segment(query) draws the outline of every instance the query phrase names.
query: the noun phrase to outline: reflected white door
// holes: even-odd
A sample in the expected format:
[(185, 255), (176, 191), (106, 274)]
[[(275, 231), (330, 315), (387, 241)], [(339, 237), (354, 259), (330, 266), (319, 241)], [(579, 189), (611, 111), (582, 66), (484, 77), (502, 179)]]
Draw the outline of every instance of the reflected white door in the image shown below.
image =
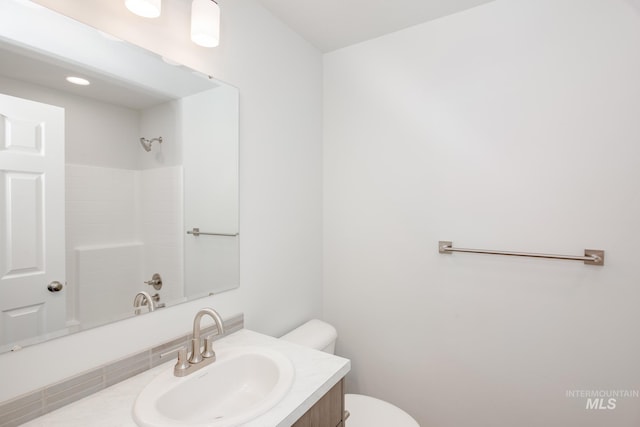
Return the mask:
[(66, 299), (64, 289), (56, 291), (55, 283), (48, 289), (53, 282), (65, 283), (64, 162), (64, 109), (58, 107), (0, 94), (0, 345), (16, 342), (64, 328)]

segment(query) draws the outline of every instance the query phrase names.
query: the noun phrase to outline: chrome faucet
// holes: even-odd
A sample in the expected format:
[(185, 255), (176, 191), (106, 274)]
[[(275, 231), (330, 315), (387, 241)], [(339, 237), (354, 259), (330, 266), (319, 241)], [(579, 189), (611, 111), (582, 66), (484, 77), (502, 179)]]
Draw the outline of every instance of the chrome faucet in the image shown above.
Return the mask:
[(213, 337), (209, 336), (204, 339), (204, 350), (201, 350), (201, 320), (206, 315), (210, 316), (214, 321), (218, 330), (218, 335), (224, 334), (224, 328), (223, 321), (219, 314), (213, 308), (202, 308), (196, 315), (194, 319), (193, 329), (193, 333), (191, 341), (191, 353), (187, 359), (187, 348), (180, 349), (178, 353), (178, 360), (174, 368), (174, 375), (180, 377), (188, 375), (215, 361), (216, 357), (212, 347)]
[(136, 295), (133, 302), (134, 310), (135, 315), (139, 315), (143, 305), (148, 305), (148, 311), (151, 312), (155, 310), (154, 298), (147, 292), (143, 291), (139, 291)]

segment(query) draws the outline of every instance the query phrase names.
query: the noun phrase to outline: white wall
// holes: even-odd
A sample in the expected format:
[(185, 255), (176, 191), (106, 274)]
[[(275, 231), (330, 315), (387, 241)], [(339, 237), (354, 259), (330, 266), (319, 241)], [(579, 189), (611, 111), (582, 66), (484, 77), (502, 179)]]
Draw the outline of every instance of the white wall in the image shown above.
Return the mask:
[[(324, 239), (324, 313), (339, 331), (338, 353), (353, 359), (348, 389), (380, 397), (404, 407), (424, 426), (558, 427), (637, 426), (640, 421), (640, 398), (618, 399), (616, 410), (585, 410), (586, 399), (564, 397), (567, 390), (638, 390), (640, 386), (640, 343), (636, 333), (640, 320), (640, 284), (635, 237), (640, 235), (640, 199), (638, 195), (640, 144), (640, 20), (636, 10), (623, 0), (499, 0), (468, 11), (327, 54), (324, 60)], [(460, 246), (580, 255), (584, 248), (606, 249), (606, 264), (603, 268), (572, 262), (464, 254), (439, 255), (437, 241), (450, 240)]]
[[(221, 46), (215, 49), (199, 48), (180, 38), (180, 34), (188, 35), (188, 2), (181, 0), (163, 0), (163, 8), (169, 21), (149, 29), (142, 18), (136, 17), (124, 10), (123, 3), (110, 0), (77, 1), (73, 0), (38, 0), (107, 32), (115, 27), (117, 34), (230, 83), (240, 89), (240, 181), (241, 285), (239, 289), (208, 298), (31, 347), (16, 353), (0, 355), (0, 401), (125, 355), (189, 330), (195, 312), (204, 305), (219, 309), (223, 316), (244, 312), (247, 326), (261, 332), (278, 335), (311, 317), (319, 316), (321, 309), (322, 252), (321, 137), (322, 59), (320, 53), (294, 33), (253, 0), (220, 1), (223, 24)], [(13, 366), (29, 366), (29, 376)], [(50, 360), (56, 360), (56, 370), (50, 369)]]

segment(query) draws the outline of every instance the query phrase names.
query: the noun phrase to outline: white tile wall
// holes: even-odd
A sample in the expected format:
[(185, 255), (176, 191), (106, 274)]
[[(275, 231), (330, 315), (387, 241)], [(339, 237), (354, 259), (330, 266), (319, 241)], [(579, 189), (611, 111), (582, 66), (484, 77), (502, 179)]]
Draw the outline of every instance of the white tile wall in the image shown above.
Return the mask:
[(184, 295), (183, 268), (183, 244), (184, 240), (183, 221), (183, 170), (182, 166), (169, 167), (143, 170), (140, 174), (141, 181), (140, 204), (140, 228), (142, 239), (144, 243), (144, 264), (143, 268), (144, 280), (150, 280), (154, 273), (159, 273), (163, 280), (163, 287), (159, 292), (150, 288), (146, 290), (152, 293), (157, 292), (161, 295), (161, 301), (176, 301)]
[(140, 236), (136, 229), (139, 214), (136, 201), (139, 193), (139, 171), (72, 164), (66, 164), (66, 255), (68, 320), (72, 321), (78, 318), (77, 270), (75, 249), (82, 247), (118, 245), (140, 241)]
[[(130, 314), (133, 298), (138, 291), (159, 292), (163, 302), (181, 299), (183, 294), (182, 170), (181, 166), (138, 171), (68, 164), (66, 177), (67, 237), (67, 279), (69, 320), (79, 320), (84, 324), (102, 323), (113, 318), (109, 313)], [(143, 284), (156, 272), (163, 277), (163, 289), (157, 291)]]
[(133, 311), (133, 300), (137, 292), (143, 289), (142, 279), (143, 263), (142, 263), (144, 248), (142, 243), (131, 243), (129, 244), (88, 247), (80, 247), (75, 249), (76, 270), (76, 283), (82, 284), (77, 293), (77, 316), (83, 327), (96, 325), (111, 321), (115, 318), (129, 317)]

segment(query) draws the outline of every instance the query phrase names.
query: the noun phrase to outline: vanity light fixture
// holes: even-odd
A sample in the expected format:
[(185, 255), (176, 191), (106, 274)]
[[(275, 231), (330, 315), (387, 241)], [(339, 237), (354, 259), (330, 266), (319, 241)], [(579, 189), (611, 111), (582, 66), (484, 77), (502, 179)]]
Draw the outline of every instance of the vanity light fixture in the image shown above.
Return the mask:
[(220, 21), (220, 8), (216, 1), (212, 0), (193, 0), (191, 12), (191, 40), (197, 45), (205, 47), (216, 47), (219, 43)]
[(90, 81), (86, 79), (80, 77), (74, 76), (69, 76), (65, 78), (68, 82), (73, 84), (82, 86), (86, 86), (90, 85)]
[(130, 11), (139, 16), (147, 18), (156, 18), (160, 16), (161, 12), (161, 0), (125, 0), (125, 5)]

